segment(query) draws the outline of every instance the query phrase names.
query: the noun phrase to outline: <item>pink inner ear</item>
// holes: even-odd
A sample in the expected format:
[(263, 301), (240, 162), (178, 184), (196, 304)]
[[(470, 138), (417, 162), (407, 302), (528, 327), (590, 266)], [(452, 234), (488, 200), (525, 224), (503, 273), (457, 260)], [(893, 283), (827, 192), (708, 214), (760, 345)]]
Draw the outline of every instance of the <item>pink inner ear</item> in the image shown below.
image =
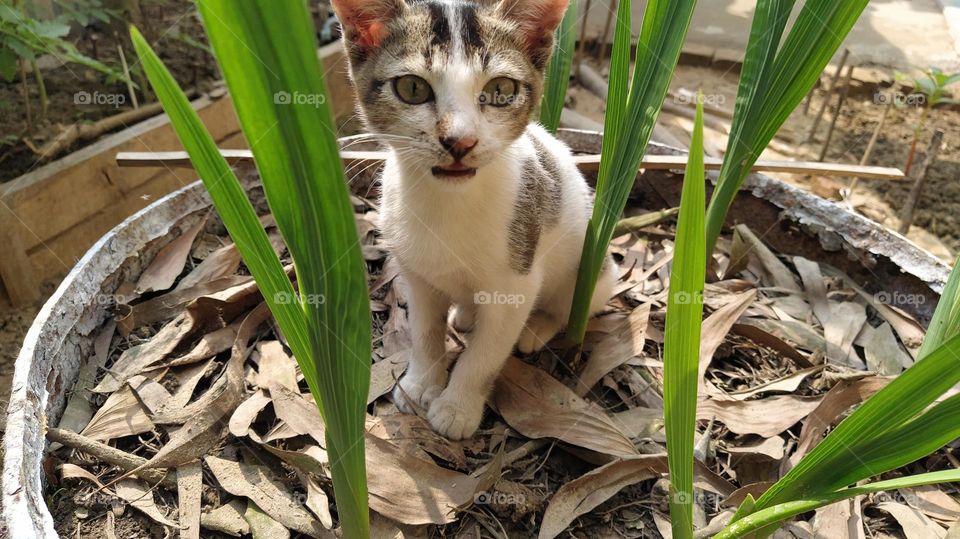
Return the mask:
[(334, 0), (333, 5), (344, 27), (350, 29), (355, 32), (354, 41), (363, 48), (370, 49), (379, 47), (388, 34), (383, 14), (376, 13), (377, 9), (370, 11), (369, 7), (378, 7), (377, 3), (366, 2), (354, 0)]
[(528, 6), (524, 6), (518, 14), (521, 27), (526, 35), (528, 47), (537, 47), (545, 36), (555, 31), (563, 19), (569, 0), (518, 0), (522, 2), (529, 2)]
[(356, 26), (357, 32), (357, 43), (362, 47), (368, 49), (378, 48), (387, 36), (387, 27), (383, 22), (376, 20), (368, 20), (362, 22)]

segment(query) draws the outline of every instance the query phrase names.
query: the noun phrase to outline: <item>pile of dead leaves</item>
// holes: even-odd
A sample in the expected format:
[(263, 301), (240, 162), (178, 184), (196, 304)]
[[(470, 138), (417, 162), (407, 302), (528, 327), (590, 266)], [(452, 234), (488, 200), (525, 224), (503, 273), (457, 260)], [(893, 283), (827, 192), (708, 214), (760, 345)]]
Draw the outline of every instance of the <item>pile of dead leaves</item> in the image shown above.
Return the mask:
[[(232, 244), (213, 218), (179, 234), (138, 278), (119, 291), (116, 317), (101, 330), (57, 429), (51, 428), (50, 499), (62, 535), (78, 537), (200, 536), (317, 537), (335, 536), (337, 523), (322, 421), (297, 365)], [(621, 236), (611, 246), (624, 272), (606, 312), (592, 321), (582, 352), (554, 346), (532, 357), (511, 359), (489, 402), (491, 410), (474, 439), (455, 443), (435, 434), (421, 417), (399, 414), (388, 394), (405, 367), (410, 344), (403, 279), (378, 242), (376, 205), (355, 197), (356, 219), (368, 263), (375, 335), (366, 441), (370, 498), (375, 536), (555, 537), (559, 535), (646, 537), (669, 536), (665, 449), (662, 428), (662, 331), (673, 246), (669, 228)], [(701, 373), (696, 516), (698, 528), (716, 531), (746, 494), (761, 492), (807, 453), (844, 414), (911, 364), (924, 329), (908, 315), (883, 303), (836, 271), (802, 258), (780, 259), (745, 227), (738, 227), (716, 262), (722, 276), (707, 285)], [(836, 504), (787, 524), (794, 537), (839, 537), (847, 530), (912, 537), (943, 537), (960, 516), (954, 488), (922, 488)], [(958, 464), (948, 450), (913, 466), (925, 470)], [(457, 356), (469, 338), (449, 329), (448, 352)], [(287, 256), (270, 217), (262, 218), (278, 252)]]

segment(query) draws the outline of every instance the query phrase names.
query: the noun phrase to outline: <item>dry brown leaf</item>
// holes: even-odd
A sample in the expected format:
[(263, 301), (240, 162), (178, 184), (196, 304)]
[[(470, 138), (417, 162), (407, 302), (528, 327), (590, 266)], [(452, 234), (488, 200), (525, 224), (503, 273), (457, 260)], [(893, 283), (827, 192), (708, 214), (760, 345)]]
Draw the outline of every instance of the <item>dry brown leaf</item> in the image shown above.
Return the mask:
[(203, 487), (202, 480), (202, 468), (199, 462), (183, 465), (177, 469), (177, 488), (180, 527), (180, 539), (200, 539), (201, 500)]
[(319, 446), (313, 445), (309, 445), (298, 451), (287, 450), (274, 447), (262, 441), (255, 433), (251, 433), (250, 438), (257, 442), (265, 449), (296, 469), (304, 472), (308, 472), (320, 476), (330, 477), (329, 466), (329, 458), (327, 452)]
[(258, 506), (262, 511), (288, 528), (313, 537), (322, 537), (327, 535), (318, 521), (298, 503), (282, 483), (275, 478), (268, 468), (207, 455), (204, 460), (223, 489), (233, 495), (247, 498)]
[(185, 309), (188, 304), (200, 297), (216, 293), (220, 291), (250, 282), (252, 278), (248, 276), (232, 275), (215, 280), (203, 282), (189, 288), (170, 292), (132, 306), (118, 321), (122, 333), (129, 334), (138, 328), (173, 318)]
[(183, 409), (190, 401), (197, 386), (211, 364), (213, 359), (200, 363), (190, 365), (173, 373), (176, 377), (179, 384), (177, 388), (167, 401), (162, 404), (155, 412), (157, 415), (164, 416), (172, 414), (177, 411)]
[(723, 342), (733, 326), (756, 299), (756, 290), (747, 290), (747, 291), (731, 296), (729, 302), (706, 318), (702, 326), (700, 355), (699, 360), (699, 379), (702, 390), (707, 383), (704, 377), (708, 368), (717, 349)]
[(813, 366), (809, 359), (798, 351), (795, 347), (778, 337), (757, 326), (743, 323), (738, 323), (733, 326), (731, 331), (749, 339), (755, 343), (769, 348), (794, 361), (804, 367), (809, 367)]
[(735, 445), (729, 445), (724, 449), (728, 453), (736, 455), (758, 455), (771, 460), (779, 460), (784, 456), (785, 450), (785, 443), (782, 437), (778, 436), (767, 438), (759, 437), (749, 441)]
[(111, 342), (116, 329), (116, 321), (109, 320), (94, 340), (93, 354), (81, 366), (77, 379), (59, 423), (59, 428), (73, 432), (82, 432), (92, 419), (94, 412), (90, 399), (92, 394), (91, 389), (96, 382), (96, 377), (107, 361)]
[(367, 433), (366, 437), (366, 457), (371, 509), (397, 522), (410, 525), (444, 524), (456, 521), (456, 509), (472, 502), (479, 482), (472, 477), (440, 467), (435, 464), (404, 453), (392, 443)]
[(238, 319), (226, 326), (204, 334), (190, 352), (182, 356), (171, 358), (165, 361), (155, 363), (154, 366), (180, 366), (190, 364), (207, 359), (230, 349), (237, 339), (237, 332), (242, 324), (253, 324), (258, 326), (270, 319), (272, 315), (265, 303), (252, 310), (248, 316)]
[(946, 529), (928, 518), (919, 510), (904, 504), (889, 501), (876, 504), (877, 508), (891, 515), (900, 524), (907, 539), (941, 539), (946, 537)]
[(433, 455), (451, 464), (457, 469), (464, 469), (467, 465), (463, 444), (458, 442), (453, 442), (435, 432), (426, 420), (416, 415), (402, 414), (397, 414), (388, 416), (369, 418), (367, 422), (367, 431), (378, 437), (392, 442), (401, 449), (414, 455), (418, 449)]
[(407, 367), (409, 350), (403, 350), (372, 365), (371, 370), (371, 380), (367, 403), (368, 405), (392, 390), (399, 378)]
[(262, 388), (254, 393), (240, 404), (231, 416), (228, 425), (230, 433), (234, 436), (240, 438), (247, 436), (251, 425), (259, 414), (273, 400)]
[[(586, 513), (600, 505), (622, 489), (632, 484), (668, 473), (668, 464), (666, 455), (639, 455), (609, 463), (563, 485), (557, 490), (546, 509), (538, 538), (543, 539), (550, 539), (560, 534), (579, 516)], [(698, 461), (695, 465), (695, 487), (727, 496), (734, 492), (733, 486)]]
[[(148, 411), (137, 397), (135, 392), (129, 385), (123, 385), (119, 390), (111, 394), (80, 434), (95, 440), (102, 441), (148, 432), (154, 428), (154, 424), (148, 415)], [(154, 381), (160, 380), (165, 374), (165, 369), (150, 374), (150, 378)]]
[(259, 353), (258, 374), (256, 379), (258, 387), (272, 389), (276, 384), (292, 391), (298, 391), (297, 380), (297, 364), (293, 357), (288, 355), (279, 341), (262, 341), (256, 344), (256, 348)]
[(651, 304), (643, 304), (632, 311), (628, 317), (619, 324), (594, 347), (586, 364), (577, 380), (576, 393), (581, 397), (587, 394), (596, 383), (609, 372), (635, 357), (643, 354), (646, 337), (646, 329), (648, 325), (651, 308)]
[(515, 358), (510, 358), (501, 373), (492, 396), (493, 405), (508, 424), (528, 438), (556, 438), (567, 443), (612, 456), (631, 456), (636, 454), (636, 449), (630, 440), (599, 407), (578, 397), (574, 392), (542, 370), (526, 364)]
[(161, 291), (169, 289), (175, 282), (177, 277), (182, 273), (193, 243), (197, 235), (205, 225), (207, 219), (202, 219), (198, 224), (187, 230), (160, 250), (146, 269), (141, 274), (136, 287), (136, 293), (143, 294), (154, 291)]
[(116, 491), (118, 496), (133, 507), (146, 515), (156, 522), (165, 526), (176, 528), (178, 527), (178, 523), (169, 519), (156, 505), (153, 496), (153, 492), (146, 483), (132, 479), (123, 479), (116, 483)]
[(927, 515), (940, 521), (951, 522), (960, 520), (960, 503), (934, 485), (928, 485), (906, 489), (900, 489), (899, 491), (905, 501), (911, 506), (922, 511)]
[(112, 393), (118, 390), (130, 377), (141, 374), (153, 364), (162, 360), (170, 354), (187, 338), (199, 329), (200, 324), (193, 314), (184, 313), (165, 325), (161, 330), (148, 341), (125, 350), (105, 374), (103, 378), (92, 391), (100, 393)]
[[(821, 440), (827, 428), (833, 425), (847, 409), (862, 402), (881, 389), (888, 383), (888, 379), (873, 377), (865, 377), (857, 380), (843, 380), (838, 383), (826, 394), (813, 412), (809, 414), (802, 427), (796, 450), (789, 460), (785, 462), (785, 466), (793, 466)], [(784, 474), (789, 470), (782, 470)]]
[(821, 398), (807, 398), (787, 395), (771, 397), (759, 400), (746, 401), (703, 399), (698, 403), (697, 416), (701, 421), (715, 418), (726, 425), (729, 430), (738, 434), (755, 434), (765, 437), (770, 437), (778, 435), (809, 415), (820, 403)]
[(652, 263), (645, 269), (639, 265), (627, 273), (624, 278), (615, 284), (610, 297), (615, 297), (632, 290), (639, 285), (645, 284), (651, 276), (655, 274), (672, 262), (674, 256), (674, 252), (665, 250), (657, 253)]
[(311, 435), (316, 442), (322, 444), (326, 444), (325, 427), (322, 418), (312, 396), (292, 391), (281, 385), (274, 385), (270, 391), (275, 415), (300, 435)]
[(863, 346), (867, 367), (870, 370), (884, 376), (891, 376), (899, 374), (914, 362), (901, 348), (889, 323), (885, 322), (877, 328), (872, 328), (869, 324), (865, 324), (857, 342)]
[(395, 280), (394, 285), (388, 291), (384, 301), (390, 306), (390, 313), (387, 320), (384, 324), (382, 340), (382, 353), (384, 357), (391, 357), (399, 352), (412, 349), (412, 344), (406, 310), (400, 307), (399, 286), (403, 280), (400, 278)]
[(622, 412), (612, 414), (611, 418), (615, 424), (619, 426), (624, 433), (631, 439), (652, 437), (656, 442), (662, 442), (666, 440), (663, 432), (664, 424), (663, 410), (637, 406)]
[(760, 393), (772, 392), (789, 394), (794, 392), (802, 383), (809, 376), (823, 370), (824, 366), (816, 366), (798, 371), (779, 379), (763, 383), (754, 387), (739, 391), (727, 394), (737, 400), (746, 400)]
[(306, 505), (318, 518), (323, 526), (327, 529), (333, 529), (333, 524), (332, 516), (330, 512), (330, 505), (328, 497), (325, 491), (320, 487), (319, 483), (310, 477), (302, 474), (301, 477), (302, 481), (305, 485), (307, 492), (307, 496)]
[(818, 539), (832, 539), (842, 537), (852, 539), (864, 539), (862, 512), (860, 508), (859, 498), (845, 500), (817, 509), (812, 524), (813, 538)]
[(201, 526), (207, 529), (238, 537), (242, 535), (246, 535), (250, 533), (250, 528), (243, 516), (246, 506), (242, 499), (234, 499), (230, 503), (222, 505), (211, 511), (202, 513), (201, 516)]
[(64, 463), (61, 467), (61, 480), (72, 479), (84, 479), (93, 483), (99, 487), (103, 487), (103, 485), (96, 476), (82, 467), (69, 463)]
[(235, 244), (231, 243), (214, 251), (180, 281), (174, 291), (185, 290), (199, 284), (217, 280), (221, 278), (234, 275), (240, 266), (241, 258)]
[(767, 284), (772, 287), (800, 294), (802, 290), (789, 269), (746, 225), (741, 224), (736, 226), (734, 230), (734, 246), (739, 242), (744, 244), (744, 249), (739, 249), (757, 263), (758, 272)]
[(247, 507), (244, 518), (250, 526), (250, 529), (253, 539), (290, 539), (290, 531), (282, 524), (278, 522), (265, 513), (252, 501), (248, 501)]
[(563, 533), (576, 518), (592, 510), (629, 485), (660, 476), (660, 472), (653, 470), (651, 466), (661, 467), (664, 456), (642, 456), (631, 459), (616, 461), (591, 471), (561, 486), (550, 500), (541, 523), (538, 539), (552, 539)]
[(405, 535), (398, 527), (396, 523), (372, 511), (370, 518), (370, 535), (371, 539), (404, 539)]
[(826, 354), (827, 345), (823, 336), (815, 332), (806, 324), (790, 320), (782, 320), (751, 318), (747, 318), (741, 321), (742, 324), (756, 327), (780, 339), (793, 344), (799, 348), (810, 352), (822, 359)]

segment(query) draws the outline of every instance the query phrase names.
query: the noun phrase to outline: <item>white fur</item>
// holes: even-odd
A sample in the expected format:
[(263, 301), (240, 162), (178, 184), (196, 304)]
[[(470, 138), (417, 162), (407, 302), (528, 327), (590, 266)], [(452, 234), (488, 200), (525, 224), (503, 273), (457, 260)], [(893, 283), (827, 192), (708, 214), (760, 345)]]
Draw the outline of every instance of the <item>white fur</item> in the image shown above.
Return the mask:
[[(471, 436), (480, 423), (488, 392), (516, 343), (523, 353), (543, 347), (567, 321), (592, 197), (589, 188), (573, 162), (568, 148), (537, 125), (530, 125), (525, 134), (479, 168), (475, 177), (463, 180), (440, 179), (430, 173), (431, 163), (404, 155), (402, 150), (391, 151), (383, 175), (382, 229), (389, 247), (401, 266), (410, 288), (409, 309), (413, 343), (411, 362), (393, 397), (404, 412), (426, 407), (428, 419), (437, 431), (455, 440)], [(559, 164), (562, 187), (562, 204), (558, 224), (542, 231), (531, 272), (523, 276), (510, 266), (509, 227), (514, 212), (520, 181), (521, 163), (537, 157), (529, 136), (538, 139)], [(474, 326), (466, 348), (448, 379), (448, 365), (443, 361), (447, 314), (452, 304), (456, 304), (458, 325)], [(591, 311), (599, 311), (608, 299), (617, 271), (610, 263), (598, 284)]]

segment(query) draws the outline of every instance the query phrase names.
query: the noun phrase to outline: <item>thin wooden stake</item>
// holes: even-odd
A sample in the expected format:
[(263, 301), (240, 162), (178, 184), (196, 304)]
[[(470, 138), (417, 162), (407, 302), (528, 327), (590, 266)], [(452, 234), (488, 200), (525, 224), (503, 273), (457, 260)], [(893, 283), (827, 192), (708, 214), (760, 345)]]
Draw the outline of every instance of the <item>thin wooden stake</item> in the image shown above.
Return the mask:
[(842, 74), (850, 53), (848, 49), (844, 49), (840, 62), (832, 79), (830, 85), (827, 90), (824, 100), (819, 109), (806, 139), (807, 143), (814, 139), (816, 132), (823, 117)]
[(915, 182), (909, 194), (901, 215), (901, 223), (898, 231), (905, 236), (908, 232), (913, 222), (915, 209), (920, 197), (930, 169), (935, 161), (943, 141), (944, 133), (943, 129), (936, 129), (932, 137), (927, 153), (919, 171), (917, 173)]
[(135, 91), (133, 87), (132, 81), (122, 46), (118, 43), (117, 47), (123, 71), (125, 76), (127, 89), (130, 96), (132, 104), (135, 109), (140, 109)]
[[(888, 118), (890, 112), (893, 107), (892, 101), (885, 106), (880, 120), (872, 135), (864, 154), (859, 163), (860, 166), (866, 166), (871, 158), (877, 142)], [(860, 181), (860, 177), (854, 177), (849, 186), (847, 198), (851, 198), (857, 188)]]
[(579, 65), (582, 60), (586, 43), (586, 37), (589, 15), (590, 13), (592, 0), (586, 0), (581, 23), (581, 30), (576, 55), (576, 59), (575, 63)]
[(608, 13), (604, 29), (600, 43), (600, 49), (598, 58), (601, 62), (606, 58), (607, 52), (607, 45), (614, 15), (618, 10), (618, 0), (613, 0), (608, 9)]
[(819, 157), (820, 162), (824, 161), (833, 137), (836, 125), (846, 100), (849, 95), (853, 70), (855, 66), (848, 67), (844, 81), (844, 87), (840, 92), (836, 107), (830, 123), (827, 135)]

